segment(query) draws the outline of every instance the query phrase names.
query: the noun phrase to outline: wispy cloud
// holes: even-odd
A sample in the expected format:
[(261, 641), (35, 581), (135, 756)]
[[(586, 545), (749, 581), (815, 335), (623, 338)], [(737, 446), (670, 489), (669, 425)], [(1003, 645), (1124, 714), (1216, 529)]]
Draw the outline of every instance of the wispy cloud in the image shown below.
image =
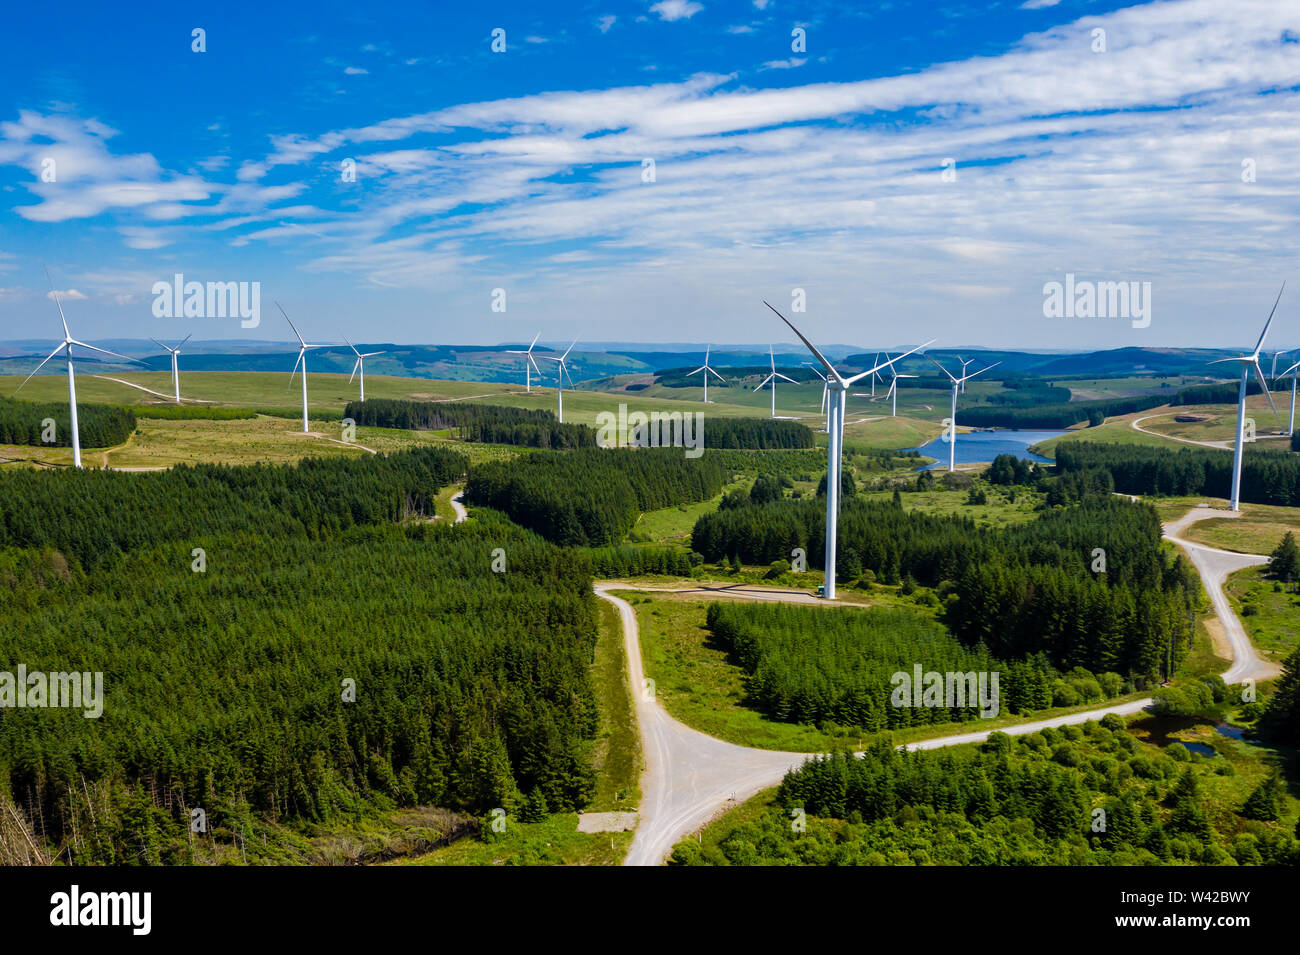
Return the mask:
[(703, 5), (692, 0), (660, 0), (649, 8), (651, 12), (657, 13), (660, 19), (666, 21), (673, 21), (690, 18), (704, 9)]

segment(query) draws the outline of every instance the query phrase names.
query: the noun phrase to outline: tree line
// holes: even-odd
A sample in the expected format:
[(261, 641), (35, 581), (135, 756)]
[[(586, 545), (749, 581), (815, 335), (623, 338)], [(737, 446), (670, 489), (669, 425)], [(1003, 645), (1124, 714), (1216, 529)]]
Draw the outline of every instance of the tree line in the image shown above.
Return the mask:
[(672, 505), (706, 500), (719, 493), (731, 474), (718, 456), (708, 454), (694, 459), (686, 458), (680, 448), (582, 449), (564, 453), (540, 452), (511, 460), (484, 463), (471, 468), (464, 493), (468, 504), (500, 510), (517, 523), (560, 545), (605, 546), (621, 542), (642, 512)]
[[(1220, 450), (1193, 448), (1172, 449), (1159, 447), (1088, 442), (1060, 442), (1055, 451), (1056, 470), (1063, 473), (1099, 469), (1110, 472), (1117, 492), (1132, 494), (1230, 496), (1233, 455)], [(1243, 456), (1240, 491), (1241, 499), (1253, 503), (1294, 506), (1300, 504), (1300, 456), (1281, 450), (1247, 447)]]
[(595, 432), (585, 425), (560, 423), (551, 411), (466, 402), (424, 402), (409, 400), (371, 398), (365, 402), (350, 401), (343, 412), (359, 425), (410, 430), (450, 430), (454, 436), (468, 441), (516, 445), (557, 450), (595, 446)]
[[(0, 397), (0, 444), (60, 447), (71, 447), (72, 439), (70, 408), (67, 402), (32, 402)], [(137, 427), (136, 416), (130, 409), (111, 405), (78, 403), (78, 420), (80, 444), (82, 448), (103, 448), (123, 444)], [(52, 418), (52, 430), (45, 422)]]

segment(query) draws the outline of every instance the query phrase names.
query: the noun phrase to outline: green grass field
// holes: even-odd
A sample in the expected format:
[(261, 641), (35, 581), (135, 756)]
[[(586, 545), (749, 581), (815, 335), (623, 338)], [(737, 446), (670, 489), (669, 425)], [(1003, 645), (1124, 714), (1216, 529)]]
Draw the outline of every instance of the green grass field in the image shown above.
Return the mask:
[(1279, 662), (1300, 646), (1300, 595), (1276, 590), (1274, 581), (1265, 576), (1265, 568), (1253, 566), (1230, 575), (1225, 589), (1234, 609), (1252, 641), (1266, 658)]

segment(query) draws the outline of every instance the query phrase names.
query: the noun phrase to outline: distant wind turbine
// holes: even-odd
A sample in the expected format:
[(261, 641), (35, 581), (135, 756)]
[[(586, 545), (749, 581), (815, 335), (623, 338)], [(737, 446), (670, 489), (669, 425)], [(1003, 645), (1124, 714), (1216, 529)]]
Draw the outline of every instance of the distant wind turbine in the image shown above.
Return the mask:
[(843, 426), (846, 393), (852, 384), (930, 345), (932, 341), (904, 353), (897, 358), (845, 379), (811, 342), (777, 310), (768, 303), (764, 302), (797, 335), (826, 371), (831, 415), (828, 431), (827, 509), (826, 522), (823, 595), (827, 599), (835, 599), (836, 551), (839, 495), (841, 478), (841, 461)]
[(365, 402), (364, 379), (364, 357), (373, 357), (386, 353), (383, 351), (378, 351), (371, 353), (360, 353), (352, 343), (345, 338), (344, 340), (353, 351), (356, 356), (356, 361), (349, 379), (349, 385), (359, 372), (360, 378), (360, 401)]
[(956, 413), (958, 392), (963, 389), (966, 381), (994, 367), (1001, 362), (996, 362), (968, 375), (964, 373), (965, 367), (974, 361), (963, 361), (963, 373), (960, 378), (953, 376), (943, 365), (931, 358), (931, 362), (943, 371), (952, 383), (952, 389), (951, 410), (949, 422), (949, 434), (950, 456), (948, 471), (952, 473), (955, 469)]
[(1230, 502), (1230, 511), (1239, 511), (1239, 494), (1244, 447), (1245, 416), (1247, 385), (1252, 368), (1277, 418), (1277, 412), (1270, 391), (1259, 364), (1260, 353), (1285, 287), (1284, 281), (1263, 330), (1252, 353), (1215, 361), (1210, 364), (1229, 362), (1241, 364), (1238, 398), (1238, 411)]
[[(897, 392), (899, 379), (914, 379), (920, 377), (916, 375), (897, 373), (891, 365), (890, 370), (892, 377), (890, 388), (886, 396), (892, 399), (891, 412), (891, 416), (896, 417)], [(888, 358), (888, 352), (885, 357)]]
[(526, 350), (508, 350), (507, 353), (512, 354), (520, 354), (525, 355), (526, 381), (526, 392), (531, 393), (531, 370), (537, 370), (540, 378), (541, 374), (540, 366), (538, 367), (532, 353), (535, 346), (540, 336), (540, 330)]
[(708, 387), (708, 375), (711, 373), (721, 381), (725, 382), (725, 379), (709, 365), (709, 358), (711, 351), (711, 345), (706, 347), (706, 354), (704, 364), (693, 371), (688, 373), (686, 377), (694, 376), (694, 374), (703, 372), (703, 403), (708, 404), (708, 399), (707, 393)]
[(309, 433), (308, 422), (308, 399), (305, 356), (308, 350), (321, 347), (323, 345), (306, 343), (278, 301), (276, 304), (290, 325), (300, 343), (300, 347), (297, 360), (291, 373), (290, 385), (301, 364), (302, 374), (303, 434)]
[(966, 394), (966, 389), (964, 383), (967, 377), (966, 374), (966, 369), (970, 364), (974, 363), (974, 359), (969, 360), (965, 360), (959, 355), (955, 355), (962, 366), (961, 375), (962, 379), (961, 390), (961, 394)]
[(754, 390), (760, 390), (771, 381), (771, 418), (775, 420), (775, 389), (776, 379), (779, 378), (788, 382), (797, 384), (795, 380), (777, 372), (775, 368), (774, 357), (774, 353), (771, 346), (769, 346), (771, 367), (771, 372)]
[(563, 423), (563, 377), (568, 375), (571, 387), (575, 387), (566, 362), (567, 357), (577, 342), (576, 338), (560, 358), (547, 355), (541, 356), (547, 360), (557, 362), (557, 419), (559, 423)]
[(150, 339), (170, 353), (173, 384), (174, 386), (174, 400), (178, 405), (181, 401), (179, 383), (178, 360), (178, 355), (182, 346), (193, 336), (188, 334), (177, 346), (171, 347), (164, 344), (156, 339)]
[(82, 467), (75, 385), (75, 374), (71, 346), (75, 345), (128, 361), (144, 364), (137, 359), (122, 355), (76, 340), (71, 337), (58, 295), (46, 269), (47, 278), (51, 287), (51, 293), (59, 312), (64, 332), (64, 339), (15, 390), (15, 396), (42, 367), (62, 351), (66, 353), (69, 396), (71, 436), (74, 462), (74, 466), (78, 468)]

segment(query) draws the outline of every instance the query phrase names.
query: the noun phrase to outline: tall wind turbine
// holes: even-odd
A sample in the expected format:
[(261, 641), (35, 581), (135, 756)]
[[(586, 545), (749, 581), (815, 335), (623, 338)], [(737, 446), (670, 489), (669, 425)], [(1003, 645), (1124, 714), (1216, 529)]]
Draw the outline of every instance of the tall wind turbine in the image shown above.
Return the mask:
[(182, 346), (193, 336), (188, 334), (177, 346), (171, 347), (164, 344), (156, 339), (150, 339), (170, 353), (173, 384), (174, 386), (174, 399), (177, 404), (181, 403), (179, 384), (178, 359), (178, 355)]
[(797, 383), (791, 378), (777, 372), (775, 368), (774, 359), (774, 353), (771, 345), (769, 346), (771, 367), (771, 372), (754, 390), (760, 390), (771, 381), (771, 418), (775, 420), (775, 387), (776, 379), (779, 378), (791, 383)]
[(563, 390), (563, 379), (566, 374), (569, 378), (570, 385), (575, 387), (571, 375), (568, 371), (566, 360), (578, 340), (576, 338), (560, 358), (547, 355), (541, 356), (545, 359), (557, 362), (557, 419), (559, 423), (563, 423), (563, 404), (562, 400)]
[(526, 350), (508, 350), (507, 353), (525, 355), (526, 381), (526, 393), (531, 393), (531, 370), (537, 370), (540, 378), (541, 372), (540, 367), (538, 367), (532, 353), (535, 346), (540, 336), (540, 330)]
[(300, 347), (297, 360), (291, 373), (290, 387), (294, 376), (297, 372), (300, 364), (302, 368), (303, 434), (309, 433), (308, 422), (308, 400), (305, 357), (308, 350), (323, 347), (318, 344), (309, 344), (304, 341), (282, 307), (278, 302), (276, 304), (293, 330), (300, 343)]
[(57, 293), (47, 271), (47, 278), (50, 282), (51, 292), (59, 312), (64, 332), (64, 339), (15, 390), (15, 396), (38, 371), (61, 351), (65, 351), (66, 356), (69, 396), (71, 436), (75, 468), (82, 467), (75, 385), (75, 374), (71, 346), (74, 345), (140, 364), (139, 360), (100, 348), (71, 338), (65, 317)]
[(886, 367), (891, 367), (897, 361), (930, 345), (932, 341), (911, 350), (894, 359), (848, 378), (844, 378), (811, 342), (787, 319), (768, 303), (763, 303), (789, 326), (826, 370), (831, 418), (828, 430), (827, 511), (826, 522), (823, 595), (827, 599), (835, 599), (836, 551), (839, 495), (841, 478), (841, 457), (844, 413), (847, 389), (855, 382)]
[(1300, 374), (1300, 361), (1297, 362), (1284, 371), (1280, 376), (1275, 376), (1274, 383), (1279, 377), (1284, 378), (1290, 375), (1292, 381), (1290, 411), (1288, 430), (1288, 435), (1294, 436), (1295, 406), (1296, 406), (1297, 386), (1297, 375)]
[(349, 379), (349, 385), (355, 376), (360, 375), (360, 401), (365, 402), (364, 379), (364, 357), (373, 357), (386, 353), (383, 351), (379, 351), (371, 353), (360, 353), (352, 343), (345, 338), (344, 340), (353, 351), (356, 356), (356, 361)]
[(959, 378), (954, 376), (942, 365), (931, 357), (930, 361), (943, 371), (952, 383), (952, 391), (951, 410), (949, 422), (950, 429), (949, 434), (950, 456), (948, 471), (952, 473), (955, 469), (956, 410), (959, 391), (964, 390), (964, 385), (966, 381), (996, 366), (1001, 362), (996, 362), (969, 374), (965, 374), (965, 367), (974, 361), (963, 361), (963, 375)]
[(829, 433), (830, 421), (830, 415), (828, 405), (828, 398), (829, 394), (827, 377), (823, 374), (809, 362), (804, 362), (823, 382), (823, 389), (820, 409), (819, 413), (827, 415), (826, 426), (826, 433)]
[(717, 377), (721, 382), (726, 380), (709, 365), (709, 357), (711, 350), (711, 345), (706, 347), (706, 355), (704, 363), (700, 368), (688, 373), (687, 377), (702, 372), (704, 373), (703, 382), (703, 403), (708, 404), (707, 390), (708, 388), (708, 375), (711, 373)]
[(1281, 295), (1285, 288), (1284, 281), (1253, 352), (1249, 354), (1216, 361), (1211, 363), (1235, 362), (1241, 365), (1240, 380), (1238, 396), (1238, 411), (1230, 502), (1230, 511), (1239, 511), (1239, 493), (1244, 446), (1245, 414), (1247, 385), (1250, 372), (1253, 369), (1265, 395), (1276, 416), (1277, 412), (1270, 391), (1259, 364), (1260, 352), (1274, 317)]

